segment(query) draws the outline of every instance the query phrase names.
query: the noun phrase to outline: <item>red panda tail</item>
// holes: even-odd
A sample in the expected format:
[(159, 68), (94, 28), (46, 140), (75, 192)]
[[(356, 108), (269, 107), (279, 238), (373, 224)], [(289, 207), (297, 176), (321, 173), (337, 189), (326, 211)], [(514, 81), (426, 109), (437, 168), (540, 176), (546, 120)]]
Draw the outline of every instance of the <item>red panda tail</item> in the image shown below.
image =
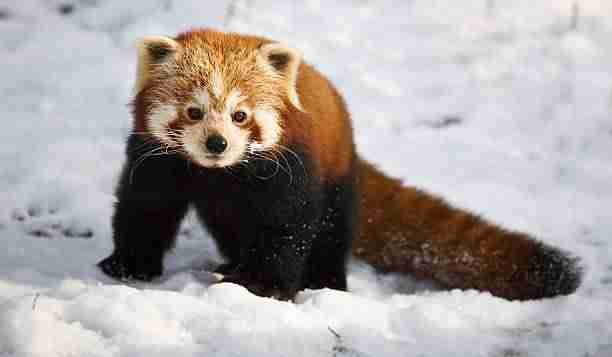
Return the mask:
[(502, 298), (523, 300), (543, 298), (570, 294), (580, 286), (582, 272), (577, 259), (558, 249), (541, 242), (523, 233), (505, 230), (473, 214), (452, 207), (442, 200), (412, 187), (405, 186), (398, 180), (387, 177), (372, 165), (362, 160), (358, 164), (358, 187), (360, 191), (360, 234), (353, 247), (353, 253), (378, 269), (387, 272), (405, 272), (434, 279), (451, 288), (484, 290)]

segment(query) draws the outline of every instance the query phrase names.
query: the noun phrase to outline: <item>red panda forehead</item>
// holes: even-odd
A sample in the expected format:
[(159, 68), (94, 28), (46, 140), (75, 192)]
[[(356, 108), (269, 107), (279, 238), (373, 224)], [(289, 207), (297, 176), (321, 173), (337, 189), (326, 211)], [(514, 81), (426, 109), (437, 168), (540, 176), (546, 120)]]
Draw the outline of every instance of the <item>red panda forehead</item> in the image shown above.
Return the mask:
[(210, 30), (198, 30), (181, 34), (174, 39), (180, 44), (178, 51), (165, 65), (156, 67), (149, 80), (150, 85), (147, 93), (160, 102), (175, 102), (185, 104), (193, 101), (196, 93), (200, 95), (204, 89), (210, 98), (209, 104), (216, 103), (221, 106), (226, 98), (234, 96), (237, 90), (242, 98), (247, 98), (251, 107), (257, 106), (280, 110), (284, 107), (282, 78), (271, 71), (265, 64), (259, 53), (259, 49), (267, 40), (256, 37), (221, 33)]
[(179, 34), (175, 39), (179, 43), (185, 48), (204, 46), (220, 51), (233, 50), (231, 51), (242, 50), (248, 52), (252, 52), (256, 50), (265, 43), (270, 42), (269, 40), (259, 37), (233, 33), (225, 33), (210, 29), (196, 29)]
[(226, 98), (231, 96), (238, 91), (241, 97), (247, 98), (255, 105), (262, 103), (278, 108), (282, 105), (282, 99), (279, 95), (282, 91), (282, 83), (278, 77), (272, 76), (258, 63), (255, 52), (247, 53), (242, 50), (222, 49), (212, 49), (207, 45), (196, 46), (193, 44), (189, 47), (184, 47), (176, 61), (173, 81), (162, 81), (161, 86), (172, 86), (176, 98), (189, 100), (189, 96), (193, 93), (206, 89), (211, 100), (210, 104), (217, 103), (221, 105)]
[(223, 74), (226, 79), (232, 79), (227, 77), (245, 78), (248, 74), (254, 75), (258, 74), (257, 55), (257, 50), (260, 45), (254, 38), (238, 35), (221, 33), (211, 30), (203, 30), (187, 32), (178, 36), (177, 40), (181, 45), (178, 61), (183, 70), (199, 70), (208, 74), (214, 70)]

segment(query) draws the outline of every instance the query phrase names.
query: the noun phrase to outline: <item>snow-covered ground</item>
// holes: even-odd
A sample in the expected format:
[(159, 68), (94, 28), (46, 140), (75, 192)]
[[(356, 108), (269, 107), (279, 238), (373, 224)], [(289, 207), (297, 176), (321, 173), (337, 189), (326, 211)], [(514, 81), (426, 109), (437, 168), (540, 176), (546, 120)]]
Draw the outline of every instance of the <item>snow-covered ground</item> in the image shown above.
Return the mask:
[[(0, 0), (0, 308), (0, 356), (354, 356), (489, 356), (493, 357), (562, 356), (612, 357), (612, 2), (599, 0), (570, 0), (507, 0), (285, 1), (73, 0)], [(234, 284), (211, 285), (211, 276), (191, 269), (220, 262), (213, 244), (191, 216), (182, 229), (179, 244), (167, 260), (167, 274), (155, 283), (124, 285), (103, 276), (93, 265), (111, 251), (110, 228), (114, 186), (123, 158), (124, 139), (130, 129), (129, 104), (135, 71), (135, 39), (143, 35), (173, 34), (193, 26), (209, 26), (270, 36), (295, 46), (342, 90), (352, 110), (360, 152), (389, 172), (508, 227), (524, 230), (580, 256), (586, 269), (584, 283), (575, 295), (542, 301), (511, 302), (473, 291), (441, 291), (409, 277), (376, 276), (365, 264), (351, 263), (348, 293), (326, 290), (302, 292), (294, 304), (256, 297)]]

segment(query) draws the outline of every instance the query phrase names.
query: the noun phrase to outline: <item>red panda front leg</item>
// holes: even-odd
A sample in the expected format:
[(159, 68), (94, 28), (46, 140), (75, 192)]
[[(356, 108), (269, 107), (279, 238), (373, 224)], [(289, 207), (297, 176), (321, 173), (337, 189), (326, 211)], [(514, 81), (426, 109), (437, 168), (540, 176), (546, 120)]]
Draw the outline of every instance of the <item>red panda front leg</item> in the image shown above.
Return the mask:
[(246, 254), (244, 261), (230, 274), (225, 276), (222, 281), (236, 283), (244, 286), (252, 292), (260, 296), (273, 297), (283, 300), (288, 300), (293, 298), (297, 292), (303, 288), (303, 281), (307, 259), (311, 251), (314, 233), (308, 229), (297, 232), (290, 232), (272, 229), (263, 231)]
[[(249, 231), (243, 230), (241, 234), (250, 237), (243, 237), (243, 245), (237, 265), (232, 272), (224, 276), (223, 282), (230, 282), (242, 285), (255, 294), (285, 300), (292, 299), (298, 291), (303, 288), (306, 271), (306, 265), (321, 226), (319, 220), (322, 211), (320, 195), (316, 189), (306, 190), (294, 190), (294, 188), (277, 181), (278, 189), (274, 196), (266, 196), (268, 204), (263, 208), (265, 212), (253, 228)], [(216, 241), (222, 241), (224, 237), (216, 235)], [(261, 192), (271, 192), (263, 188)]]
[[(346, 290), (346, 261), (352, 241), (356, 235), (356, 225), (357, 214), (355, 202), (356, 194), (352, 177), (348, 177), (340, 183), (327, 184), (321, 189), (321, 193), (302, 193), (302, 197), (309, 197), (311, 202), (293, 215), (286, 216), (287, 209), (281, 209), (274, 215), (278, 217), (276, 226), (258, 229), (258, 236), (245, 253), (241, 263), (234, 272), (225, 277), (223, 281), (241, 284), (257, 295), (274, 297), (287, 300), (293, 298), (298, 291), (307, 288), (317, 289), (326, 288)], [(295, 206), (295, 200), (286, 203)]]
[[(218, 226), (219, 219), (208, 219), (212, 234), (223, 252), (228, 251), (228, 242), (241, 239), (239, 254), (229, 254), (230, 261), (238, 266), (224, 277), (223, 281), (237, 283), (244, 286), (257, 295), (274, 297), (287, 300), (293, 298), (298, 291), (309, 285), (308, 266), (313, 249), (319, 247), (317, 241), (328, 237), (321, 234), (325, 231), (322, 218), (327, 210), (327, 201), (325, 189), (318, 178), (311, 176), (310, 164), (307, 157), (303, 156), (298, 160), (297, 156), (287, 159), (287, 165), (291, 165), (287, 172), (280, 172), (268, 178), (253, 179), (249, 185), (242, 185), (236, 189), (236, 198), (225, 195), (224, 200), (237, 200), (248, 195), (249, 201), (257, 204), (253, 207), (242, 205), (233, 205), (233, 216), (244, 217), (241, 226), (226, 224), (225, 228)], [(206, 202), (212, 206), (207, 210), (199, 210), (205, 217), (219, 211), (216, 204), (211, 203), (210, 196)], [(263, 165), (274, 171), (274, 167), (265, 161), (258, 163), (254, 161), (252, 166)]]
[(116, 193), (118, 200), (112, 222), (113, 230), (114, 252), (97, 264), (105, 274), (117, 279), (135, 279), (148, 281), (162, 274), (164, 254), (174, 243), (180, 222), (186, 213), (188, 202), (182, 188), (180, 170), (185, 164), (171, 155), (159, 156), (143, 159), (143, 155), (155, 149), (155, 144), (146, 145), (143, 139), (134, 135), (129, 138), (127, 149), (127, 161), (124, 167)]

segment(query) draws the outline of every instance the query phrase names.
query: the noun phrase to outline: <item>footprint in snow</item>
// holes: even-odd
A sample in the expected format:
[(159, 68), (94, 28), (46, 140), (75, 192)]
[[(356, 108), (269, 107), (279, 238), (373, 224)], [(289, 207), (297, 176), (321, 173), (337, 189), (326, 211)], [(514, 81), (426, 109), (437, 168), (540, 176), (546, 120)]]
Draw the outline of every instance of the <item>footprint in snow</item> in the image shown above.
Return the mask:
[(62, 221), (57, 209), (43, 209), (31, 207), (24, 211), (15, 211), (12, 216), (13, 221), (28, 235), (33, 237), (50, 239), (55, 238), (71, 238), (88, 239), (92, 238), (94, 233), (92, 229), (74, 226)]

